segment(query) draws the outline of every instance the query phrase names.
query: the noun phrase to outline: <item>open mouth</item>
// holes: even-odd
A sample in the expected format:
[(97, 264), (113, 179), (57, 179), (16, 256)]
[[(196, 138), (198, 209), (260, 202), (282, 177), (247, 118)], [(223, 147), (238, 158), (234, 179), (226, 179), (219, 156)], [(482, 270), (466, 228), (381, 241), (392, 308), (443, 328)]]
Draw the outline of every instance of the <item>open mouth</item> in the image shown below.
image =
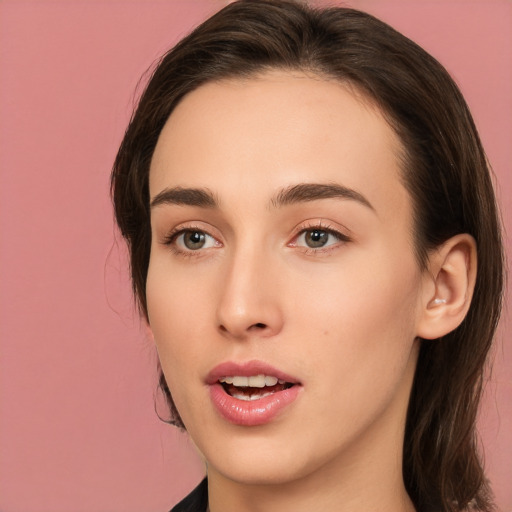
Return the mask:
[(240, 363), (227, 361), (218, 365), (210, 371), (206, 378), (206, 383), (209, 387), (209, 392), (212, 403), (221, 417), (233, 424), (246, 427), (264, 425), (272, 421), (282, 414), (284, 410), (290, 408), (295, 401), (300, 395), (303, 384), (299, 380), (264, 362), (255, 360)]
[(220, 378), (219, 381), (225, 392), (234, 398), (245, 401), (252, 401), (260, 399), (290, 388), (295, 384), (277, 378), (277, 377), (260, 374), (253, 376), (228, 376)]

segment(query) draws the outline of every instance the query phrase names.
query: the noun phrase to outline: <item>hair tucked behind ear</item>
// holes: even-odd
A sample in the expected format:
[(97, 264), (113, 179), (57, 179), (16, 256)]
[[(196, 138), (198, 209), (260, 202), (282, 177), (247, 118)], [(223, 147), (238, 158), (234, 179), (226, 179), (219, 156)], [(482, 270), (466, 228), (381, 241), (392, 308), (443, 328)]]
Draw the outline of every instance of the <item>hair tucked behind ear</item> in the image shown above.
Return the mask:
[[(406, 487), (418, 510), (456, 511), (464, 509), (471, 501), (478, 510), (492, 510), (492, 502), (478, 452), (475, 425), (485, 363), (500, 314), (503, 283), (503, 256), (499, 220), (487, 162), (475, 126), (461, 93), (442, 66), (413, 42), (370, 15), (350, 9), (338, 8), (315, 10), (295, 1), (247, 0), (232, 3), (204, 23), (162, 58), (151, 79), (132, 118), (116, 158), (112, 175), (112, 191), (117, 221), (130, 249), (133, 286), (142, 311), (147, 318), (145, 290), (151, 243), (148, 182), (149, 165), (160, 131), (181, 98), (205, 82), (232, 77), (247, 77), (272, 68), (308, 71), (350, 84), (379, 106), (402, 142), (402, 177), (414, 204), (416, 249), (419, 264), (424, 266), (428, 252), (455, 234), (468, 232), (476, 239), (478, 250), (478, 275), (471, 307), (460, 327), (442, 339), (422, 342), (408, 413), (404, 446), (403, 473)], [(162, 386), (171, 404), (172, 400), (163, 377)], [(177, 414), (175, 423), (182, 425)]]

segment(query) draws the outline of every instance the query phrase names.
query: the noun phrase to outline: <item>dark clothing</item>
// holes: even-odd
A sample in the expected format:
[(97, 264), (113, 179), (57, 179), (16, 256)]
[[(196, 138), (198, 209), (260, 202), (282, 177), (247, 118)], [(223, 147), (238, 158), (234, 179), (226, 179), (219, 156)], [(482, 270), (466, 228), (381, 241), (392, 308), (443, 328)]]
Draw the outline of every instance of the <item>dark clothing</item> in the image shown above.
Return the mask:
[(174, 507), (172, 509), (170, 512), (206, 512), (208, 503), (208, 492), (207, 479), (205, 478), (192, 492)]

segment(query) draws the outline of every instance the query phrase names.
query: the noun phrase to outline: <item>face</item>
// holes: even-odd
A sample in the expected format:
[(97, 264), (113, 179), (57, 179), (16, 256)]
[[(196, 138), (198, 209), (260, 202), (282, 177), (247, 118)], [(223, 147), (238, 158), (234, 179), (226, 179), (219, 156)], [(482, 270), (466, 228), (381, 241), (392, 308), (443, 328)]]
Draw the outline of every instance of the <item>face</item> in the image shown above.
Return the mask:
[(186, 96), (171, 115), (159, 138), (150, 169), (152, 244), (147, 283), (148, 313), (162, 368), (175, 403), (188, 432), (208, 462), (209, 470), (236, 481), (253, 483), (286, 482), (327, 471), (360, 468), (400, 455), (406, 409), (417, 357), (416, 333), (423, 276), (414, 257), (411, 199), (400, 181), (398, 158), (400, 143), (377, 109), (343, 84), (317, 77), (274, 71), (249, 80), (208, 83)]

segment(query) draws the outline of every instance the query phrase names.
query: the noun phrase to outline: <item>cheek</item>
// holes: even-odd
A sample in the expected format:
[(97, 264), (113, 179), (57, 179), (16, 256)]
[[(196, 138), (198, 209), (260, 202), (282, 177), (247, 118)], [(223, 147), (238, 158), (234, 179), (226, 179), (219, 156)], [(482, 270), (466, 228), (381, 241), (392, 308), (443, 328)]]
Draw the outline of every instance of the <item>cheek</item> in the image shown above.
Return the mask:
[(383, 258), (379, 261), (366, 261), (362, 254), (357, 262), (335, 272), (331, 271), (325, 278), (309, 279), (303, 283), (302, 289), (308, 289), (309, 293), (296, 294), (295, 306), (292, 313), (300, 323), (296, 329), (306, 341), (307, 359), (316, 362), (314, 371), (329, 372), (332, 379), (346, 382), (349, 387), (360, 385), (366, 387), (382, 380), (398, 378), (407, 364), (415, 337), (415, 332), (420, 274), (414, 261), (405, 261), (399, 258), (400, 265), (392, 263), (398, 258)]
[[(402, 320), (413, 319), (421, 280), (421, 275), (412, 257), (401, 258), (389, 251), (371, 249), (354, 252), (340, 263), (327, 266), (320, 271), (313, 272), (309, 271), (299, 272), (294, 278), (294, 290), (289, 294), (295, 297), (290, 314), (307, 319), (317, 318), (311, 324), (329, 331), (329, 326), (336, 327), (340, 332), (370, 329), (378, 324), (381, 328), (385, 325), (391, 326), (400, 324)], [(379, 251), (382, 257), (375, 258)]]
[(201, 325), (196, 319), (206, 316), (201, 306), (202, 302), (198, 300), (197, 283), (191, 282), (182, 282), (179, 272), (169, 269), (163, 257), (150, 260), (146, 289), (146, 293), (149, 321), (154, 337), (160, 361), (166, 377), (186, 373), (188, 365), (183, 364), (192, 357), (197, 357), (198, 348), (194, 345), (199, 340), (204, 339), (200, 332)]
[(207, 407), (208, 403), (199, 403), (205, 398), (192, 395), (193, 389), (189, 384), (194, 381), (199, 381), (198, 368), (201, 368), (201, 357), (204, 353), (203, 347), (207, 336), (202, 325), (197, 319), (206, 317), (206, 312), (202, 310), (201, 302), (198, 298), (194, 283), (185, 283), (180, 280), (178, 273), (169, 272), (166, 267), (162, 268), (152, 262), (149, 268), (146, 291), (149, 319), (155, 342), (161, 367), (174, 403), (179, 412), (181, 418), (187, 427), (190, 423), (190, 404), (193, 403), (201, 408)]

